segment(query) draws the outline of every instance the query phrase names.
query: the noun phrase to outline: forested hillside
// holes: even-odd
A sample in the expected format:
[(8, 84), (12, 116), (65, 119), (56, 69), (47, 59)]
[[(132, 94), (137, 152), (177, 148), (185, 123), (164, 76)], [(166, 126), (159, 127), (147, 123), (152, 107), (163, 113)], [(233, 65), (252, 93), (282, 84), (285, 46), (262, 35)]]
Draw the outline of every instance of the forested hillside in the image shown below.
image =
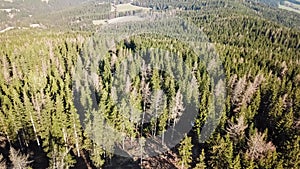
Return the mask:
[[(224, 0), (198, 1), (153, 1), (135, 0), (132, 4), (153, 9), (149, 12), (153, 19), (149, 20), (93, 26), (92, 19), (110, 19), (118, 16), (108, 3), (72, 1), (74, 5), (67, 9), (51, 12), (46, 19), (43, 14), (24, 21), (18, 21), (20, 25), (30, 23), (35, 20), (48, 26), (44, 29), (15, 29), (0, 33), (0, 168), (110, 168), (160, 168), (164, 169), (241, 168), (253, 169), (258, 168), (278, 168), (296, 169), (300, 167), (300, 15), (279, 9), (274, 4), (270, 5), (254, 1)], [(11, 20), (1, 20), (6, 24), (13, 24)], [(125, 12), (125, 15), (132, 15), (136, 12)], [(207, 127), (207, 121), (212, 122)]]

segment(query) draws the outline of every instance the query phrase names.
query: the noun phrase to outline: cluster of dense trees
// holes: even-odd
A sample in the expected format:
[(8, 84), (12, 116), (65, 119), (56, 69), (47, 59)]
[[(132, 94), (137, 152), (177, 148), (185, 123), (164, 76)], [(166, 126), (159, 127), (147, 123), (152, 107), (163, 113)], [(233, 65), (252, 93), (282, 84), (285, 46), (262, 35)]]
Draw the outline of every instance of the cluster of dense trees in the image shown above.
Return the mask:
[(26, 22), (41, 23), (47, 27), (51, 29), (62, 30), (68, 29), (75, 30), (86, 30), (90, 31), (94, 30), (93, 20), (97, 20), (108, 19), (113, 18), (114, 14), (111, 10), (111, 3), (101, 3), (97, 1), (89, 1), (79, 4), (81, 5), (68, 5), (63, 9), (51, 10), (47, 12), (38, 14), (31, 18), (24, 18)]
[[(58, 34), (39, 32), (21, 32), (16, 31), (9, 34), (1, 36), (1, 76), (1, 135), (6, 138), (3, 144), (11, 148), (16, 147), (23, 153), (32, 155), (27, 161), (39, 161), (31, 158), (39, 159), (39, 156), (45, 159), (49, 158), (50, 165), (46, 160), (41, 160), (39, 165), (43, 164), (52, 166), (52, 168), (64, 168), (71, 165), (75, 162), (71, 155), (71, 151), (76, 150), (73, 153), (80, 157), (82, 142), (82, 134), (78, 115), (73, 105), (71, 85), (71, 69), (80, 48), (83, 43), (84, 38), (80, 35), (70, 34)], [(8, 154), (5, 154), (6, 162), (8, 166), (12, 160), (11, 158), (7, 159)], [(44, 166), (39, 166), (31, 165), (37, 168)], [(43, 157), (45, 154), (43, 152), (47, 153), (47, 157)], [(16, 164), (12, 164), (17, 168)]]
[[(140, 23), (117, 27), (113, 26), (108, 30), (93, 34), (85, 32), (56, 32), (41, 30), (14, 30), (1, 34), (0, 41), (0, 167), (7, 168), (11, 167), (18, 168), (98, 168), (111, 165), (110, 159), (115, 158), (114, 149), (120, 149), (131, 155), (138, 155), (140, 165), (144, 167), (147, 160), (154, 160), (145, 155), (147, 151), (157, 145), (168, 146), (168, 140), (177, 134), (182, 138), (181, 142), (168, 152), (158, 157), (162, 159), (173, 158), (173, 167), (184, 168), (299, 168), (300, 162), (300, 50), (300, 33), (291, 19), (295, 16), (286, 17), (285, 22), (280, 22), (280, 18), (275, 22), (260, 17), (275, 9), (267, 9), (260, 15), (253, 11), (254, 5), (244, 6), (225, 1), (211, 1), (211, 8), (206, 7), (198, 11), (182, 11), (178, 14), (192, 26), (171, 19), (148, 24)], [(217, 52), (222, 63), (224, 70), (227, 94), (219, 123), (213, 134), (202, 142), (202, 129), (214, 108), (213, 91), (218, 88), (212, 84), (212, 75), (219, 76), (208, 71), (211, 66), (206, 60), (214, 57)], [(112, 33), (116, 30), (133, 33), (143, 27), (144, 33), (129, 37), (125, 36), (116, 43), (104, 40), (104, 35), (119, 36)], [(189, 104), (198, 106), (196, 119), (185, 119)], [(193, 45), (198, 40), (203, 43), (200, 58)], [(192, 32), (194, 27), (204, 32), (207, 37), (197, 33), (186, 37), (184, 32)], [(178, 132), (181, 126), (188, 126), (192, 129), (187, 134)], [(155, 143), (148, 144), (147, 138), (158, 137)], [(156, 35), (148, 32), (156, 28)], [(153, 1), (140, 1), (138, 3), (148, 3)], [(98, 8), (90, 9), (92, 14)], [(216, 12), (215, 7), (223, 7)], [(259, 12), (262, 8), (256, 6)]]
[(299, 34), (298, 30), (287, 28), (269, 21), (264, 20), (255, 16), (244, 16), (240, 14), (221, 18), (209, 15), (205, 15), (201, 16), (197, 13), (190, 12), (188, 17), (196, 24), (203, 28), (204, 32), (207, 33), (211, 41), (215, 43), (223, 62), (228, 79), (228, 86), (230, 96), (228, 102), (226, 116), (229, 120), (225, 120), (214, 137), (210, 143), (203, 145), (206, 163), (210, 166), (225, 168), (257, 168), (299, 168), (299, 110), (298, 106), (299, 80)]
[[(222, 73), (216, 65), (216, 70), (206, 71), (206, 65), (210, 65), (212, 70), (212, 64), (219, 65), (214, 58), (215, 52), (204, 35), (193, 31), (196, 27), (190, 27), (180, 20), (174, 20), (170, 18), (166, 20), (159, 18), (156, 22), (131, 24), (118, 28), (111, 27), (93, 38), (90, 45), (85, 47), (81, 56), (77, 73), (78, 77), (74, 79), (77, 97), (81, 98), (77, 102), (77, 107), (86, 108), (83, 112), (82, 116), (87, 134), (91, 137), (99, 139), (94, 141), (103, 146), (109, 152), (114, 148), (112, 142), (118, 142), (121, 149), (125, 150), (129, 146), (140, 147), (138, 142), (134, 142), (134, 138), (146, 139), (141, 148), (142, 150), (127, 151), (128, 154), (136, 155), (136, 152), (148, 152), (156, 146), (171, 146), (170, 140), (177, 143), (181, 140), (175, 140), (184, 137), (182, 131), (188, 128), (187, 133), (195, 125), (199, 138), (201, 127), (209, 116), (212, 103), (211, 88), (218, 88), (222, 93), (222, 79), (218, 73)], [(119, 45), (110, 47), (111, 52), (108, 56), (103, 53), (108, 38), (111, 42), (114, 36), (122, 36), (118, 33), (128, 32), (127, 36), (137, 30), (148, 33), (151, 29), (155, 34), (143, 33), (121, 41)], [(160, 135), (155, 142), (146, 138)], [(189, 43), (197, 42), (200, 46), (192, 48)], [(188, 119), (190, 111), (196, 112), (194, 117)], [(191, 39), (183, 33), (190, 31), (194, 33), (189, 35)], [(91, 88), (96, 91), (96, 95), (92, 97)], [(110, 130), (108, 126), (113, 126), (117, 132)], [(196, 48), (199, 48), (201, 53), (195, 53)], [(206, 63), (208, 58), (215, 61)], [(211, 81), (215, 81), (216, 86), (212, 86)], [(140, 158), (141, 162), (144, 157), (142, 153)], [(97, 111), (94, 107), (95, 105), (99, 107)], [(106, 56), (98, 58), (94, 56)], [(209, 76), (214, 74), (215, 78)], [(201, 103), (198, 102), (201, 97)]]

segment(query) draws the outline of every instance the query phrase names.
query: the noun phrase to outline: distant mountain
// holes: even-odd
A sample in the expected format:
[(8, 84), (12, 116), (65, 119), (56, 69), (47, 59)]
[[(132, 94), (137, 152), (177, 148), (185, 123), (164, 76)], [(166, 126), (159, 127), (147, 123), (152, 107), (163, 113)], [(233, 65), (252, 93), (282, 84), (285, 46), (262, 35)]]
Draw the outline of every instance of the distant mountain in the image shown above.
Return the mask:
[[(41, 23), (48, 26), (57, 27), (90, 27), (93, 20), (111, 19), (115, 14), (110, 13), (110, 6), (109, 2), (113, 2), (113, 0), (4, 0), (0, 1), (0, 28), (4, 29), (11, 26), (27, 25), (31, 23)], [(209, 12), (217, 11), (221, 9), (227, 10), (232, 12), (239, 11), (238, 13), (259, 16), (282, 24), (289, 27), (299, 27), (300, 23), (299, 14), (293, 13), (278, 9), (283, 7), (288, 10), (292, 8), (291, 6), (284, 5), (282, 0), (217, 0), (203, 1), (181, 0), (122, 0), (115, 0), (116, 4), (132, 2), (134, 5), (153, 8), (155, 10), (170, 10), (168, 9), (211, 11)], [(300, 1), (298, 0), (289, 0), (289, 2), (297, 5)], [(105, 7), (101, 6), (102, 2), (107, 2)], [(11, 13), (7, 9), (13, 9)]]
[(42, 12), (43, 13), (51, 12), (56, 10), (60, 10), (71, 7), (79, 5), (90, 0), (7, 0), (3, 1), (0, 1), (0, 7), (11, 8), (17, 8), (23, 11), (28, 11), (26, 12), (34, 13), (38, 14)]

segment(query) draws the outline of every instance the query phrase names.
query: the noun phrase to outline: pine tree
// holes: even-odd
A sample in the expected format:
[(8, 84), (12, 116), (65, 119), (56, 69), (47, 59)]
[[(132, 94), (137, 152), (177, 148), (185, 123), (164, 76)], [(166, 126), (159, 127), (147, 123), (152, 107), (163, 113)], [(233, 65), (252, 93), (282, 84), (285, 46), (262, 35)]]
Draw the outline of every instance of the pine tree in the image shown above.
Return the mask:
[(199, 162), (196, 164), (195, 169), (203, 169), (207, 168), (205, 161), (205, 153), (203, 148), (199, 157)]
[(164, 102), (162, 113), (160, 117), (159, 118), (159, 125), (158, 123), (159, 130), (159, 134), (161, 134), (161, 137), (162, 145), (166, 144), (164, 142), (164, 138), (167, 125), (168, 117), (167, 101), (166, 100), (167, 99), (165, 95), (164, 100), (165, 100)]
[(150, 101), (150, 97), (151, 93), (150, 88), (150, 84), (151, 83), (147, 82), (147, 66), (144, 60), (143, 61), (142, 67), (141, 69), (142, 73), (142, 77), (140, 87), (142, 95), (142, 99), (143, 103), (142, 102), (143, 108), (142, 120), (141, 125), (141, 135), (143, 135), (143, 127), (145, 119), (146, 112), (147, 110), (147, 106)]
[(294, 139), (289, 143), (286, 146), (286, 148), (284, 156), (284, 162), (283, 164), (284, 168), (288, 168), (295, 169), (299, 167), (300, 163), (300, 146), (299, 144), (300, 140), (300, 136), (295, 136), (295, 139)]
[(224, 137), (226, 138), (221, 137), (219, 133), (214, 139), (212, 142), (212, 148), (210, 151), (211, 154), (210, 158), (211, 158), (209, 162), (210, 166), (217, 168), (228, 168), (231, 166), (233, 166), (233, 144), (230, 140), (230, 136), (228, 134)]
[(98, 168), (101, 168), (103, 165), (105, 161), (106, 160), (102, 159), (102, 154), (103, 156), (104, 152), (100, 146), (98, 145), (94, 145), (93, 148), (91, 155), (91, 160), (92, 160), (94, 165)]
[(181, 169), (188, 168), (190, 167), (190, 163), (192, 162), (192, 148), (193, 146), (191, 142), (191, 137), (185, 136), (181, 143), (180, 144), (179, 151), (180, 159), (181, 157), (179, 164), (180, 162)]
[(241, 161), (239, 153), (234, 159), (232, 165), (230, 166), (229, 167), (233, 169), (238, 169), (242, 168), (241, 165), (240, 159)]

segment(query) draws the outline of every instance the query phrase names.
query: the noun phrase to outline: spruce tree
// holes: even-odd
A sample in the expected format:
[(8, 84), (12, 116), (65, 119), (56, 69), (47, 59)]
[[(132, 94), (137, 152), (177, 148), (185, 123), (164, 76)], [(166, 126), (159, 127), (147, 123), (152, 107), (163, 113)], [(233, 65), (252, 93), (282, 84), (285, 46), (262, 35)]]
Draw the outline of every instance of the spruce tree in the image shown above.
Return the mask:
[(193, 146), (191, 142), (191, 137), (189, 137), (186, 135), (182, 141), (181, 141), (179, 149), (180, 161), (179, 163), (181, 167), (181, 169), (189, 168), (190, 166), (191, 161), (192, 163), (192, 148)]

